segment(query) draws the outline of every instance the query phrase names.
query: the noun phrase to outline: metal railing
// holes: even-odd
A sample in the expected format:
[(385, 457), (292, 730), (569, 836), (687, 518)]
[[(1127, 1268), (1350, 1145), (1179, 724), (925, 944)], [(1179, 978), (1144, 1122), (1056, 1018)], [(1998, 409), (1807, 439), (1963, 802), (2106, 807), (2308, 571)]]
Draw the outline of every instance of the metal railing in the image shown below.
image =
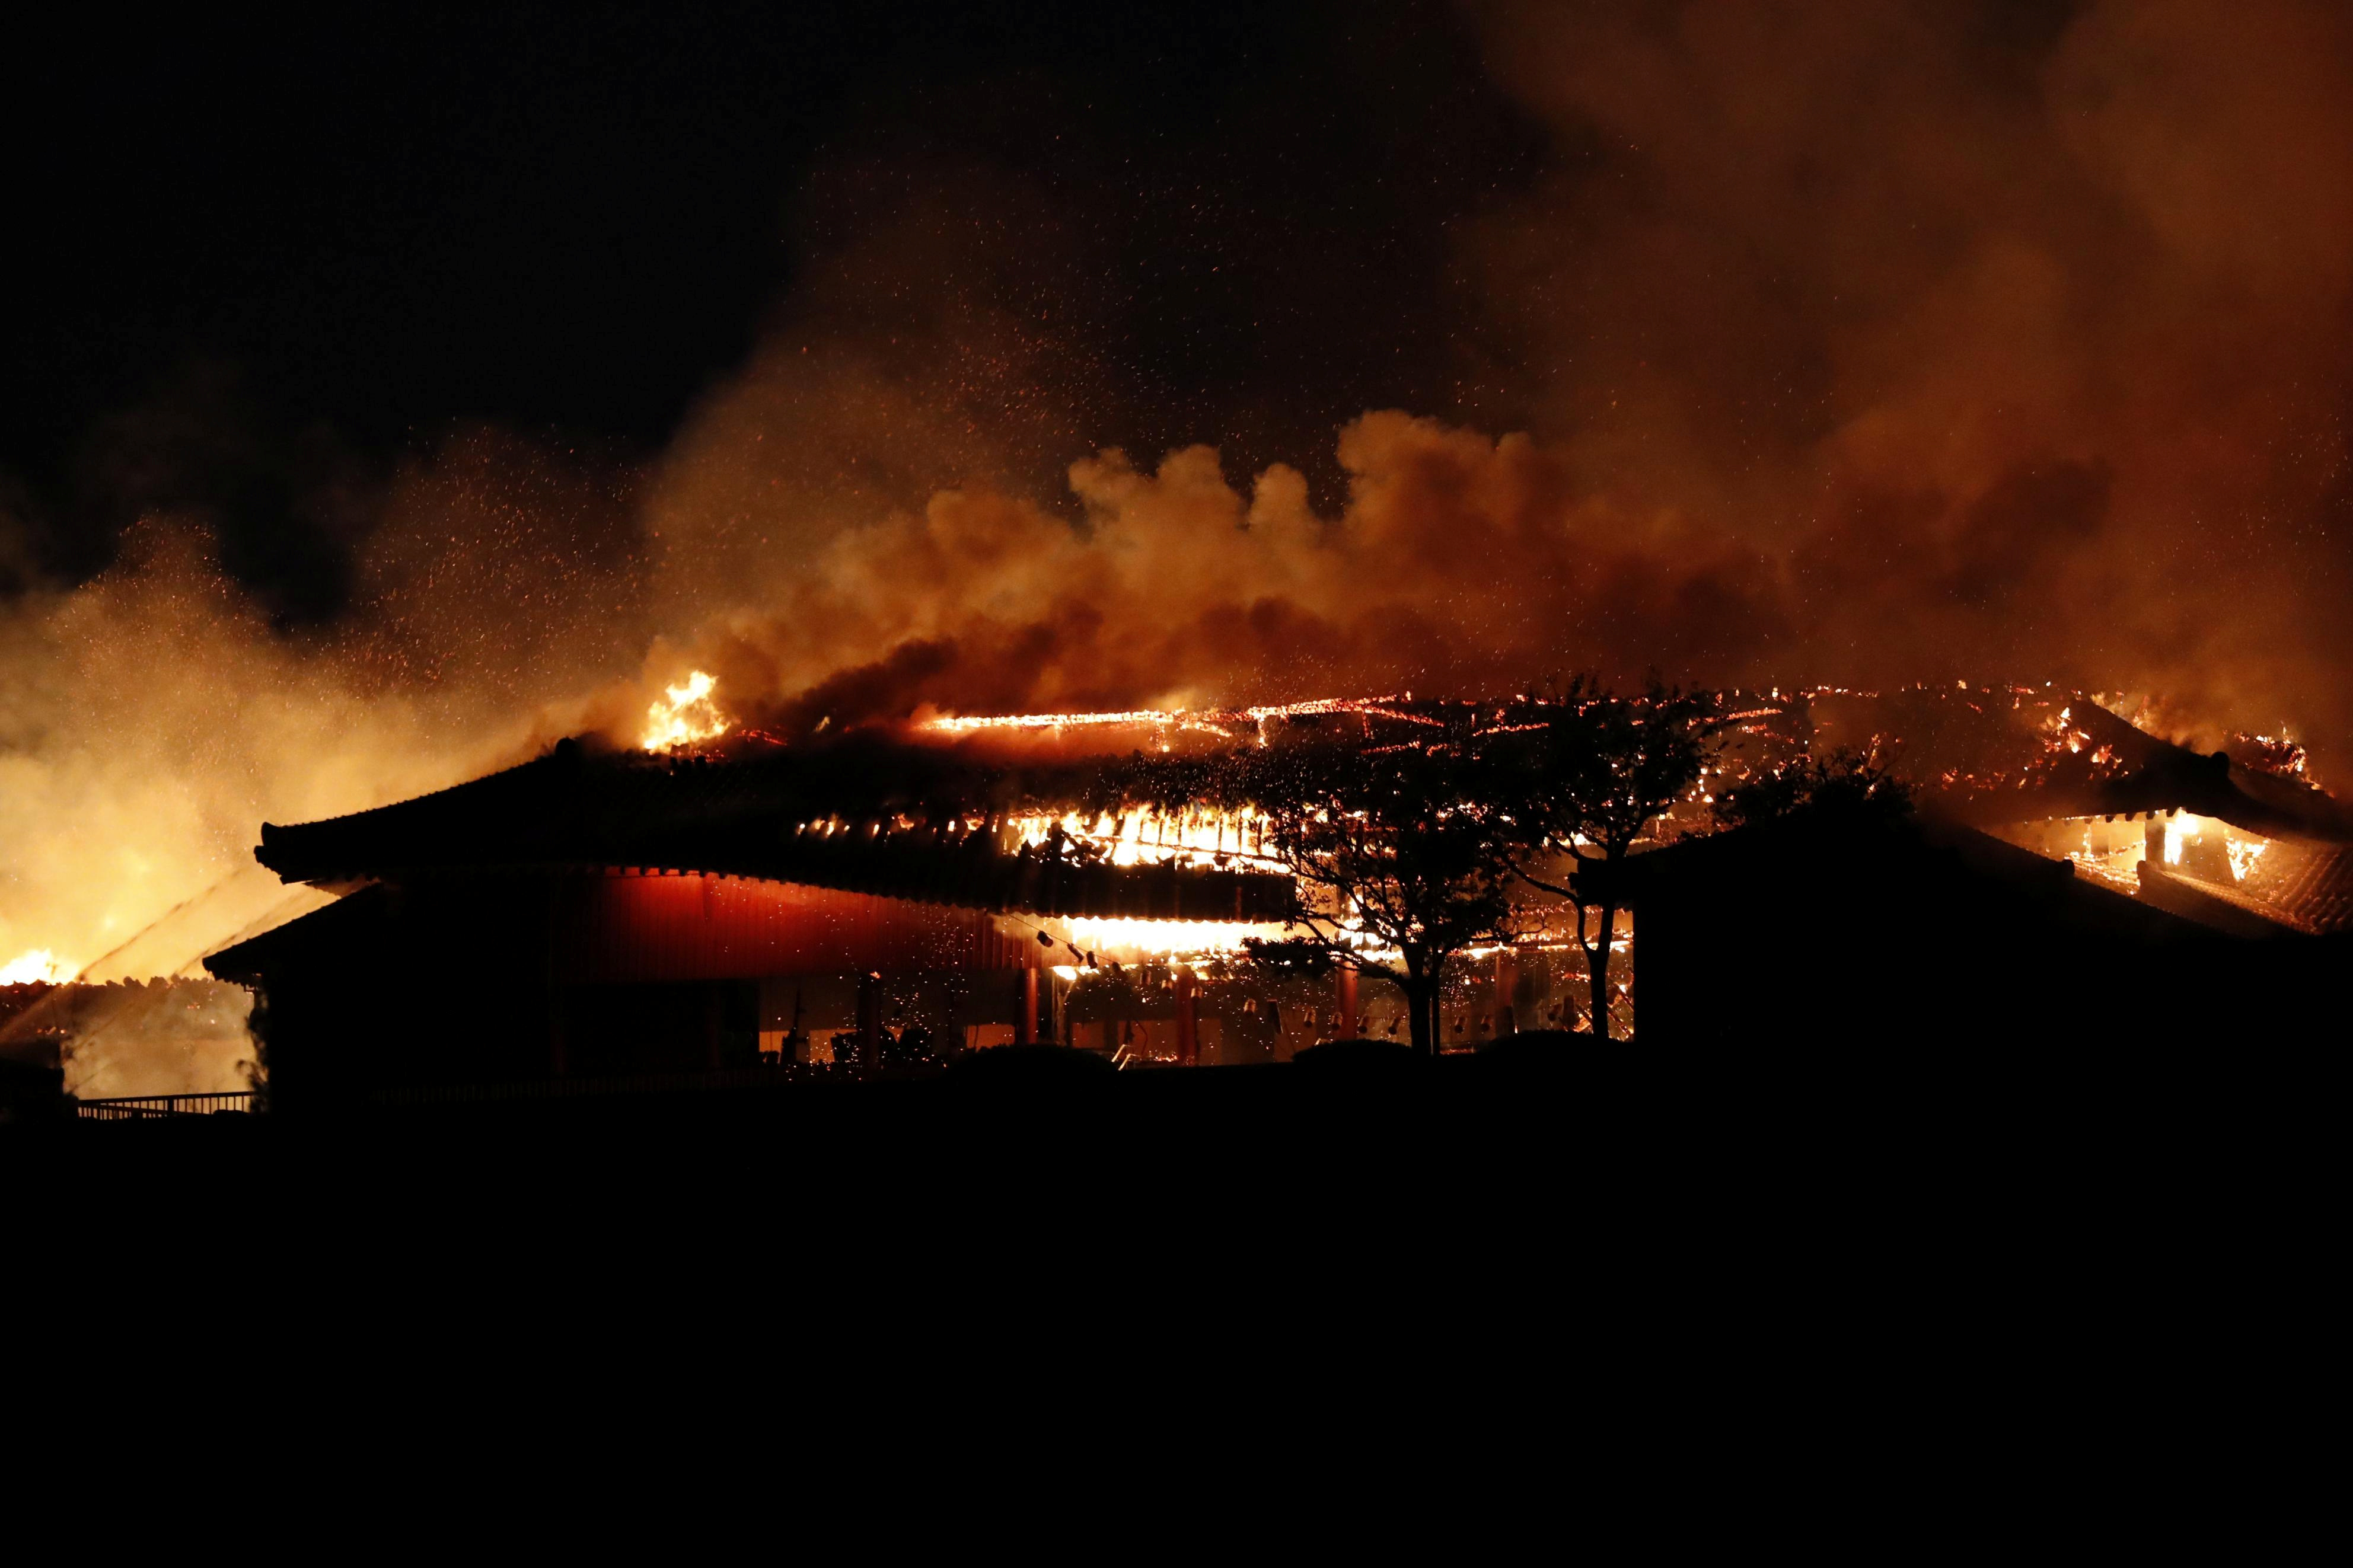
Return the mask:
[(131, 1121), (210, 1114), (221, 1111), (250, 1111), (253, 1093), (248, 1090), (134, 1097), (78, 1100), (73, 1110), (78, 1119), (90, 1121)]

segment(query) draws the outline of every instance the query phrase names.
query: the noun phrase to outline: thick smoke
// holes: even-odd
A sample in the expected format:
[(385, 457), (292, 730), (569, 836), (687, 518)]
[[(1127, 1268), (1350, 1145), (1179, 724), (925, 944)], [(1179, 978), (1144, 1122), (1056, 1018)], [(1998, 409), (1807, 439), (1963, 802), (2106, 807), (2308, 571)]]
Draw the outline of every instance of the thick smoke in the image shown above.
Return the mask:
[[(2345, 734), (2346, 450), (2353, 231), (2353, 37), (2323, 6), (1898, 7), (1481, 7), (1493, 71), (1557, 132), (1556, 168), (1539, 190), (1456, 236), (1472, 291), (1465, 368), (1530, 434), (1496, 437), (1452, 417), (1369, 413), (1339, 433), (1344, 503), (1318, 518), (1295, 470), (1229, 476), (1205, 447), (1143, 464), (1110, 450), (1071, 464), (1072, 498), (965, 484), (897, 513), (806, 535), (787, 574), (682, 652), (712, 664), (740, 712), (789, 725), (915, 710), (1278, 699), (1348, 687), (1472, 688), (1577, 666), (1719, 681), (1883, 683), (1968, 675), (2161, 692), (2207, 729), (2293, 723), (2330, 756)], [(684, 448), (694, 482), (758, 483), (771, 361), (712, 406)]]
[[(1719, 668), (1786, 637), (1761, 562), (1675, 518), (1622, 516), (1604, 499), (1576, 494), (1555, 457), (1525, 437), (1492, 438), (1395, 412), (1364, 416), (1339, 435), (1349, 501), (1332, 520), (1314, 514), (1301, 474), (1279, 465), (1238, 489), (1208, 447), (1180, 450), (1144, 471), (1115, 449), (1071, 465), (1070, 486), (1085, 510), (1076, 526), (1030, 500), (979, 489), (942, 492), (923, 507), (833, 538), (775, 601), (730, 620), (694, 647), (748, 718), (793, 730), (941, 710), (1050, 710), (1285, 700), (1337, 691), (1492, 689), (1600, 659), (1621, 671), (1649, 663)], [(755, 706), (765, 693), (792, 693), (780, 713)]]
[[(335, 614), (290, 620), (232, 584), (217, 565), (231, 502), (152, 513), (111, 569), (76, 588), (37, 591), (0, 618), (8, 678), (0, 709), (0, 958), (39, 945), (87, 963), (246, 868), (258, 823), (346, 812), (459, 779), (586, 727), (628, 739), (659, 686), (700, 665), (738, 720), (787, 731), (926, 711), (1249, 702), (1348, 691), (1491, 689), (1577, 668), (1748, 684), (2006, 678), (2169, 693), (2188, 725), (2300, 728), (2326, 773), (2348, 736), (2346, 399), (2353, 380), (2353, 42), (2336, 11), (2291, 4), (1883, 6), (1476, 6), (1492, 74), (1550, 130), (1546, 175), (1446, 235), (1461, 398), (1408, 409), (1335, 410), (1330, 447), (1232, 472), (1214, 416), (1167, 452), (1112, 447), (1167, 390), (1127, 371), (1105, 336), (1118, 290), (1086, 218), (1047, 180), (927, 153), (845, 154), (816, 182), (806, 267), (741, 371), (702, 399), (664, 454), (634, 461), (490, 428), (450, 432), (341, 499), (349, 592)], [(172, 964), (258, 916), (227, 898)], [(0, 574), (34, 572), (0, 521)]]
[(1773, 559), (1810, 668), (1841, 660), (1863, 680), (1931, 677), (1957, 664), (2095, 685), (2158, 688), (2232, 723), (2298, 721), (2334, 749), (2346, 732), (2347, 400), (2352, 387), (2353, 38), (2343, 7), (2274, 1), (2232, 6), (2134, 1), (2074, 6), (1871, 5), (1482, 7), (1493, 71), (1588, 155), (1469, 242), (1485, 300), (1542, 384), (1535, 414), (1578, 485), (1720, 524)]
[(159, 518), (140, 526), (115, 566), (79, 590), (22, 601), (4, 623), (8, 678), (0, 703), (0, 949), (47, 948), (103, 979), (174, 973), (288, 896), (250, 858), (259, 821), (334, 814), (438, 785), (517, 746), (523, 722), (482, 702), (435, 703), (429, 693), (374, 679), (364, 655), (279, 634), (212, 561), (212, 538), (194, 523)]

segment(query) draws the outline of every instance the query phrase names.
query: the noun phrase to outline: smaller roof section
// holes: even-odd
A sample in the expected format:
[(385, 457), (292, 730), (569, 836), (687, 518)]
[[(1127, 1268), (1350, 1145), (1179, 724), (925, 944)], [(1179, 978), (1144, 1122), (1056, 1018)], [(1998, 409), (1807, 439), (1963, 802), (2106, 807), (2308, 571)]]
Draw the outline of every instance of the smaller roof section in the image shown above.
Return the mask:
[(1638, 915), (1666, 903), (1752, 910), (1757, 920), (1794, 932), (1810, 925), (1810, 938), (1845, 942), (1885, 941), (1893, 925), (1981, 933), (1989, 940), (2063, 936), (2130, 944), (2161, 943), (2211, 934), (2194, 922), (2074, 874), (2073, 862), (2040, 856), (1951, 820), (1883, 808), (1817, 805), (1772, 820), (1679, 843), (1632, 858), (1618, 868), (1620, 897)]

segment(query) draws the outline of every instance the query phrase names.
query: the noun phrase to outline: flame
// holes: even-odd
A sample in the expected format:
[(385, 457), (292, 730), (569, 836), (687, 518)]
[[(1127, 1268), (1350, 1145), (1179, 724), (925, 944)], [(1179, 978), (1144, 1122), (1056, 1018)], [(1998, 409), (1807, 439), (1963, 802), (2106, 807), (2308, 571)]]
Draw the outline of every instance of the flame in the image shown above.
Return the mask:
[(1366, 699), (1324, 699), (1231, 710), (1148, 709), (1112, 711), (994, 715), (946, 716), (924, 721), (918, 728), (942, 733), (964, 733), (989, 730), (1045, 730), (1134, 725), (1201, 732), (1232, 740), (1244, 728), (1254, 728), (1271, 719), (1347, 713), (1435, 727), (1440, 721), (1393, 706), (1411, 699), (1409, 691), (1403, 696)]
[(2269, 847), (2268, 842), (2252, 842), (2234, 838), (2226, 842), (2225, 847), (2228, 854), (2234, 879), (2243, 881)]
[(684, 683), (665, 688), (665, 696), (649, 706), (641, 744), (648, 752), (659, 752), (716, 738), (729, 730), (729, 721), (720, 712), (713, 699), (715, 678), (700, 669), (691, 672)]
[(1164, 921), (1082, 918), (1068, 919), (1071, 940), (1082, 948), (1098, 952), (1119, 951), (1158, 955), (1181, 956), (1240, 952), (1244, 940), (1250, 937), (1271, 938), (1281, 935), (1281, 927), (1242, 922)]
[(2246, 760), (2249, 765), (2282, 777), (2311, 783), (2306, 750), (2284, 729), (2280, 735), (2239, 733), (2234, 737), (2253, 752)]
[(1069, 839), (1101, 849), (1113, 865), (1161, 864), (1280, 869), (1282, 862), (1265, 853), (1264, 821), (1250, 807), (1235, 813), (1200, 810), (1166, 816), (1147, 809), (1115, 817), (1107, 815), (1092, 820), (1078, 814), (1015, 817), (1010, 825), (1023, 846), (1036, 847), (1045, 845), (1056, 825)]
[(51, 950), (44, 948), (29, 949), (0, 966), (0, 986), (40, 983), (62, 983), (71, 979), (80, 967), (74, 963), (59, 960)]
[(1176, 725), (1193, 728), (1200, 722), (1184, 710), (1146, 710), (1118, 711), (939, 717), (923, 721), (920, 728), (939, 732), (960, 733), (993, 729), (1055, 729), (1126, 724)]
[(2203, 840), (2203, 821), (2192, 814), (2184, 812), (2168, 819), (2165, 824), (2163, 858), (2166, 865), (2179, 865), (2182, 861), (2185, 844)]

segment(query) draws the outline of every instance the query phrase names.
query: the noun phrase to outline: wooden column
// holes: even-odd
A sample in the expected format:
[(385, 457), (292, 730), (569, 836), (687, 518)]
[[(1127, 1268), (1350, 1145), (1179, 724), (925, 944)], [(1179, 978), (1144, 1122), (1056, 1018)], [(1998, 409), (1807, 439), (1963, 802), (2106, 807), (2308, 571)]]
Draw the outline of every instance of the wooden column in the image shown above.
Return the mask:
[(1358, 996), (1359, 974), (1355, 968), (1343, 965), (1335, 971), (1335, 1000), (1337, 1021), (1332, 1037), (1337, 1039), (1356, 1037), (1361, 1032)]
[(1028, 1045), (1038, 1043), (1039, 990), (1039, 970), (1035, 963), (1025, 963), (1022, 970), (1021, 994), (1016, 1019), (1016, 1038), (1018, 1044)]
[(1512, 1000), (1518, 975), (1518, 956), (1515, 951), (1507, 948), (1497, 951), (1494, 967), (1494, 993), (1492, 1014), (1493, 1032), (1497, 1037), (1516, 1032), (1518, 1026)]

